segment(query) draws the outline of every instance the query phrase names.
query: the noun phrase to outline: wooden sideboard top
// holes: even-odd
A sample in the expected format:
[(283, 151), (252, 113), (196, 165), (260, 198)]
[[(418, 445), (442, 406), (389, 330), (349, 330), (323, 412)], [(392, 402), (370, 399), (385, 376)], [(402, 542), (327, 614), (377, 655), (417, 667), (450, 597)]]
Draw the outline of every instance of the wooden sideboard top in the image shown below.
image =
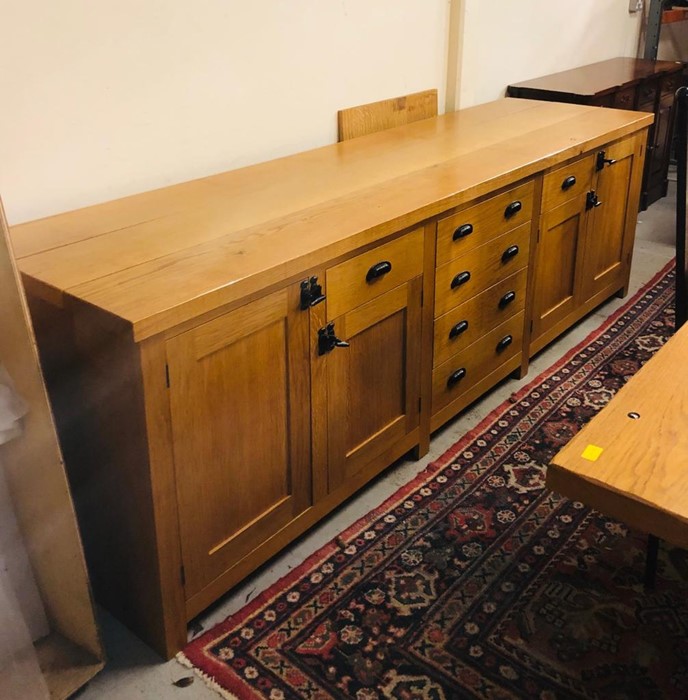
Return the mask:
[(237, 301), (308, 272), (314, 268), (516, 180), (534, 174), (585, 151), (650, 126), (652, 114), (519, 99), (504, 99), (268, 162), (14, 226), (11, 231), (17, 263), (33, 293), (61, 305), (66, 295), (96, 306), (129, 323), (137, 340), (154, 335), (220, 306)]
[(607, 60), (517, 83), (508, 86), (508, 94), (517, 96), (520, 92), (537, 91), (559, 93), (590, 97), (612, 91), (624, 86), (629, 86), (652, 77), (682, 71), (684, 66), (681, 62), (661, 61), (621, 57)]

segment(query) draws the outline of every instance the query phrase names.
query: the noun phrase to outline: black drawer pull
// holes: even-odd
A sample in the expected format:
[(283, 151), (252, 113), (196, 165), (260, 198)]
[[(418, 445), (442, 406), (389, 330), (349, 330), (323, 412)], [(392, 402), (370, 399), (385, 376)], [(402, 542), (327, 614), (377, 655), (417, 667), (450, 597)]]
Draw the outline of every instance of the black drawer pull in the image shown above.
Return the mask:
[(449, 332), (449, 339), (452, 340), (463, 333), (467, 330), (469, 326), (469, 322), (466, 320), (462, 320), (451, 328)]
[(562, 190), (567, 190), (574, 186), (576, 183), (576, 177), (572, 175), (567, 177), (563, 180), (561, 187)]
[(450, 389), (452, 388), (465, 377), (467, 372), (465, 368), (460, 368), (452, 373), (447, 380), (447, 388)]
[(392, 266), (391, 262), (387, 261), (381, 261), (372, 266), (368, 271), (366, 275), (366, 282), (370, 283), (388, 273), (392, 270)]
[(504, 216), (507, 220), (523, 209), (521, 201), (516, 200), (508, 205), (505, 209)]
[(501, 258), (503, 263), (514, 257), (519, 254), (519, 249), (518, 245), (511, 245), (504, 251)]
[(453, 278), (451, 282), (451, 289), (454, 289), (464, 284), (469, 281), (471, 277), (471, 273), (468, 271), (462, 271)]
[(498, 342), (496, 346), (496, 350), (498, 353), (501, 352), (509, 346), (513, 341), (512, 335), (507, 335)]
[(499, 309), (503, 309), (511, 303), (516, 299), (516, 292), (512, 290), (508, 292), (502, 296), (498, 303)]
[(469, 235), (473, 232), (473, 228), (472, 224), (464, 224), (459, 227), (454, 231), (453, 236), (453, 242), (461, 238), (465, 237)]

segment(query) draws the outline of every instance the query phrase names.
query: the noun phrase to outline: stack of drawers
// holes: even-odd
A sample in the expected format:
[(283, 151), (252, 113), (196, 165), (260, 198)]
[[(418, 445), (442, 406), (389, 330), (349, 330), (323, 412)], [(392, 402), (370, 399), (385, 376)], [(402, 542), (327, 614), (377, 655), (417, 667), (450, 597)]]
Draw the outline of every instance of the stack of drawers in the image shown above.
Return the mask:
[(507, 191), (440, 220), (437, 225), (432, 392), (432, 429), (436, 428), (474, 399), (487, 378), (492, 384), (499, 380), (500, 371), (505, 376), (520, 364), (523, 348), (524, 314), (534, 193), (534, 181), (528, 181)]

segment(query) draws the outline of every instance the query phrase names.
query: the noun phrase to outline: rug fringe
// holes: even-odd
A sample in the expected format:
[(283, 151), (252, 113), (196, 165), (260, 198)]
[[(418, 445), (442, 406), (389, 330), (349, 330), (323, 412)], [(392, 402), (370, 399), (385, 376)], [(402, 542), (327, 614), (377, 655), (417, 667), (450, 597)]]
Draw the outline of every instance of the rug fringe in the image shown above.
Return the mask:
[(196, 666), (185, 656), (183, 652), (178, 652), (175, 658), (180, 665), (192, 670), (196, 676), (198, 676), (210, 690), (217, 692), (220, 696), (226, 700), (241, 700), (239, 697), (224, 688), (213, 679)]

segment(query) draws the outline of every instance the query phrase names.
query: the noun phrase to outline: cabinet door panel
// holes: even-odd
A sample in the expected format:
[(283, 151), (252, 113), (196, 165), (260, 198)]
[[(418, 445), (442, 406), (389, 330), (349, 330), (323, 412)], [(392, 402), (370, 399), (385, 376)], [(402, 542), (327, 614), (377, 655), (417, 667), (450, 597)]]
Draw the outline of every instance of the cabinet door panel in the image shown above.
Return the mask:
[(606, 156), (616, 161), (599, 172), (595, 189), (601, 205), (591, 210), (591, 219), (585, 254), (585, 263), (584, 298), (588, 299), (609, 286), (622, 285), (625, 267), (624, 254), (624, 241), (626, 230), (626, 218), (629, 200), (634, 153), (634, 139), (629, 139), (605, 150)]
[(575, 310), (580, 293), (580, 281), (578, 272), (582, 262), (582, 249), (586, 219), (585, 212), (585, 196), (581, 196), (542, 215), (540, 227), (535, 279), (535, 288), (533, 306), (533, 323), (532, 338), (535, 339)]
[(300, 311), (287, 289), (236, 310), (169, 340), (167, 348), (170, 377), (170, 399), (178, 501), (187, 597), (192, 595), (306, 508), (310, 501), (308, 433), (308, 314)]
[(324, 357), (327, 367), (329, 486), (331, 491), (419, 425), (420, 294), (422, 278), (419, 277), (336, 319), (335, 326), (337, 336), (350, 344), (349, 348), (337, 348)]

